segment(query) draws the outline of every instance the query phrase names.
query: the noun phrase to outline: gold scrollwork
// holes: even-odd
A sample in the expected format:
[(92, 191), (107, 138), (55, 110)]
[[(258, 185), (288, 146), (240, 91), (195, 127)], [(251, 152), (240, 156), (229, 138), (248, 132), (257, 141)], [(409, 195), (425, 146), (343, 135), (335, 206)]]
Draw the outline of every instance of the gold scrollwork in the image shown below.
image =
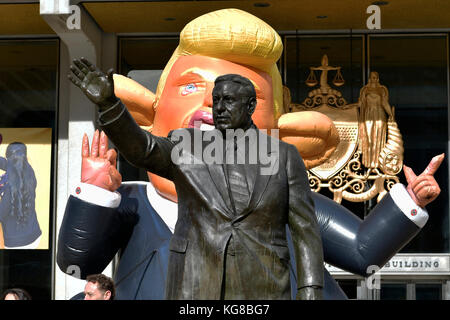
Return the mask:
[(315, 192), (319, 192), (321, 189), (321, 180), (315, 176), (310, 174), (308, 171), (308, 176), (310, 188)]
[(337, 174), (327, 181), (323, 181), (316, 176), (312, 172), (308, 172), (310, 186), (313, 191), (318, 192), (325, 186), (333, 193), (333, 200), (340, 203), (342, 199), (353, 202), (362, 202), (373, 198), (378, 195), (378, 202), (395, 183), (399, 182), (398, 176), (384, 173), (377, 169), (369, 170), (365, 172), (361, 162), (361, 152), (357, 151), (349, 162)]

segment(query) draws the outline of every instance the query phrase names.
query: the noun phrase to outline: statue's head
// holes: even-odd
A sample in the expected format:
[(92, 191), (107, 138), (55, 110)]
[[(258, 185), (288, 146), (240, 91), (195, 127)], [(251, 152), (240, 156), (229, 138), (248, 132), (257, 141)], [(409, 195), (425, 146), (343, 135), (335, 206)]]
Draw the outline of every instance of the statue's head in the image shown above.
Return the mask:
[(369, 78), (369, 82), (372, 83), (378, 83), (379, 81), (379, 76), (378, 72), (374, 71), (370, 72)]
[(252, 115), (255, 109), (257, 102), (255, 88), (250, 80), (237, 74), (228, 74), (216, 78), (214, 88), (212, 94), (212, 103), (213, 101), (212, 111), (214, 124), (216, 129), (223, 131), (227, 129), (236, 129), (240, 128), (245, 129), (249, 127), (252, 122)]
[[(155, 114), (153, 121), (152, 134), (166, 136), (173, 129), (192, 127), (196, 124), (202, 129), (213, 128), (213, 89), (216, 78), (226, 74), (238, 74), (250, 80), (255, 89), (256, 101), (252, 118), (257, 127), (270, 130), (277, 127), (277, 120), (283, 112), (283, 89), (280, 75), (276, 63), (281, 55), (283, 48), (281, 39), (274, 29), (258, 18), (246, 12), (236, 9), (223, 9), (200, 16), (186, 25), (180, 34), (180, 42), (166, 66), (160, 78), (153, 107)], [(173, 183), (150, 173), (150, 179), (160, 193), (173, 200), (177, 199)], [(241, 86), (224, 82), (219, 84), (221, 90), (232, 90)], [(239, 88), (238, 93), (246, 92), (246, 88)]]

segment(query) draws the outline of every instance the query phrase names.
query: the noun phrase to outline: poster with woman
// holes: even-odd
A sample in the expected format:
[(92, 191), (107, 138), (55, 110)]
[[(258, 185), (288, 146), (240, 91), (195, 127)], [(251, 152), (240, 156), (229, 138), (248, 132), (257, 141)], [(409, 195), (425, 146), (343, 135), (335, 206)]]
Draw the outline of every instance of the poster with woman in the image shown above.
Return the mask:
[(49, 241), (50, 200), (52, 128), (0, 128), (0, 249), (48, 249)]

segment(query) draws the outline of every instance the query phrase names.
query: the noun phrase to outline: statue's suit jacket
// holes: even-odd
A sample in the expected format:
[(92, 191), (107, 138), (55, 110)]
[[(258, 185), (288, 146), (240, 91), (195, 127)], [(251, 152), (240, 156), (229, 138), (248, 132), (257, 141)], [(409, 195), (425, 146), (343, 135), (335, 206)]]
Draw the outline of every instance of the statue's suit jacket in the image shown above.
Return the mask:
[[(171, 157), (173, 148), (178, 140), (174, 131), (166, 138), (154, 136), (140, 128), (122, 105), (118, 103), (119, 110), (110, 122), (100, 119), (101, 127), (123, 155), (131, 163), (175, 182), (178, 199), (178, 220), (169, 246), (170, 252), (166, 289), (166, 297), (170, 299), (220, 299), (227, 245), (231, 236), (242, 250), (236, 252), (239, 274), (240, 286), (235, 288), (236, 294), (228, 292), (229, 296), (250, 299), (290, 299), (289, 260), (289, 250), (287, 246), (285, 224), (289, 225), (292, 236), (297, 268), (297, 288), (313, 285), (323, 287), (323, 252), (319, 229), (304, 164), (295, 147), (277, 140), (278, 148), (268, 150), (266, 156), (276, 160), (271, 173), (261, 174), (263, 166), (258, 159), (257, 163), (245, 166), (245, 175), (249, 185), (250, 197), (247, 207), (241, 212), (233, 212), (227, 180), (222, 164), (209, 164), (201, 160), (196, 165), (189, 162), (198, 155), (188, 148), (182, 148), (180, 155), (181, 162), (175, 163)], [(203, 133), (192, 129), (179, 129), (188, 131), (191, 138)], [(262, 133), (257, 139), (267, 139), (269, 147), (273, 138)]]

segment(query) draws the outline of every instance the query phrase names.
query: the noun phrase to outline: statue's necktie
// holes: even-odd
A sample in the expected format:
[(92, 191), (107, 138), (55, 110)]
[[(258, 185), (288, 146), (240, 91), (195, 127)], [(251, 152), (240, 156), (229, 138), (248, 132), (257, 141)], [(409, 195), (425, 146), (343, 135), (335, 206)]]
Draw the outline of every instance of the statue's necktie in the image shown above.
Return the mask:
[(249, 200), (250, 193), (246, 176), (246, 165), (242, 163), (240, 159), (238, 162), (238, 152), (243, 152), (240, 150), (238, 150), (236, 137), (234, 137), (232, 141), (227, 140), (225, 147), (225, 163), (224, 167), (228, 182), (229, 188), (230, 197), (233, 202), (235, 211), (238, 216), (242, 211), (246, 209), (247, 204)]
[(234, 201), (234, 205), (236, 210), (236, 214), (240, 214), (246, 207), (249, 199), (249, 192), (248, 185), (245, 173), (245, 165), (241, 164), (227, 164), (228, 179), (230, 187), (232, 199)]

